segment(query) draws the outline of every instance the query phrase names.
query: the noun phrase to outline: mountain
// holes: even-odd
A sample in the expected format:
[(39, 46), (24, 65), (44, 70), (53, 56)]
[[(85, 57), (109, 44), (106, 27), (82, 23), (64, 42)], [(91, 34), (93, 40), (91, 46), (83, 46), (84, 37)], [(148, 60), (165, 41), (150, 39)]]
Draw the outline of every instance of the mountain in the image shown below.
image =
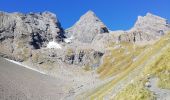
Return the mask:
[(138, 18), (134, 26), (131, 30), (136, 30), (146, 32), (144, 33), (154, 34), (158, 36), (161, 36), (168, 32), (170, 28), (170, 25), (167, 19), (163, 18), (160, 17), (150, 13), (147, 13), (146, 16), (142, 17), (143, 16), (138, 16)]
[(82, 16), (80, 18), (72, 27), (66, 30), (66, 32), (68, 36), (69, 37), (73, 37), (79, 41), (87, 43), (91, 43), (95, 36), (98, 34), (108, 33), (109, 32), (107, 27), (104, 24), (94, 13), (95, 12), (89, 11)]
[[(168, 20), (152, 14), (151, 13), (147, 13), (146, 16), (142, 17), (143, 16), (139, 16), (135, 24), (131, 29), (127, 31), (123, 31), (120, 33), (118, 34), (121, 34), (117, 36), (117, 41), (133, 42), (137, 44), (146, 44), (151, 43), (157, 40), (162, 36), (166, 34), (170, 29), (170, 23), (169, 25)], [(115, 33), (114, 31), (113, 33)]]
[[(2, 47), (0, 50), (1, 54), (7, 56), (15, 56), (14, 58), (19, 60), (23, 60), (26, 57), (29, 57), (31, 54), (31, 49), (39, 49), (46, 46), (49, 41), (62, 41), (64, 36), (64, 31), (61, 26), (60, 23), (54, 14), (49, 12), (37, 13), (22, 14), (20, 13), (12, 13), (0, 12), (0, 46)], [(23, 56), (24, 53), (25, 57)]]
[[(71, 28), (64, 30), (62, 27), (56, 15), (50, 12), (34, 13), (23, 14), (21, 13), (14, 13), (0, 12), (0, 56), (6, 58), (17, 61), (17, 63), (26, 65), (42, 72), (50, 76), (57, 77), (57, 79), (67, 82), (67, 86), (60, 88), (66, 96), (59, 98), (71, 100), (72, 99), (96, 99), (135, 100), (154, 100), (155, 98), (169, 100), (170, 90), (170, 52), (170, 25), (167, 19), (148, 13), (144, 16), (139, 16), (136, 22), (132, 28), (126, 31), (123, 30), (109, 31), (105, 24), (91, 11), (87, 11)], [(33, 100), (36, 98), (32, 97)]]

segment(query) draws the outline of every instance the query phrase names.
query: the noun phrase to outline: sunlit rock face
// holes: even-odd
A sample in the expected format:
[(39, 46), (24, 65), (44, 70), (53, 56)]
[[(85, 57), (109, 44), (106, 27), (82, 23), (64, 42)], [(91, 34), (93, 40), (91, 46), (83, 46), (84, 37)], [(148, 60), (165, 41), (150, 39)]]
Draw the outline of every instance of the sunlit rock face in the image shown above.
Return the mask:
[(142, 31), (146, 33), (154, 34), (158, 36), (164, 35), (166, 32), (170, 30), (170, 26), (167, 19), (162, 18), (158, 16), (154, 15), (150, 13), (147, 13), (146, 16), (142, 17), (143, 16), (139, 16), (133, 28), (131, 29), (133, 30), (137, 30)]
[(117, 41), (121, 42), (122, 41), (127, 42), (131, 42), (139, 44), (141, 43), (148, 44), (150, 42), (156, 41), (158, 39), (162, 36), (169, 32), (170, 30), (170, 23), (169, 25), (168, 20), (152, 14), (151, 13), (147, 13), (146, 16), (138, 16), (138, 18), (134, 26), (134, 27), (127, 31), (122, 31), (121, 34), (117, 35)]
[[(97, 62), (105, 52), (105, 49), (110, 45), (115, 44), (119, 44), (119, 42), (124, 42), (143, 43), (147, 44), (152, 41), (156, 40), (170, 30), (170, 26), (167, 20), (165, 19), (149, 13), (143, 17), (139, 16), (133, 28), (127, 31), (109, 31), (105, 24), (91, 11), (89, 11), (82, 16), (81, 16), (79, 20), (70, 28), (65, 30), (62, 28), (60, 23), (55, 14), (49, 12), (24, 14), (20, 13), (12, 13), (0, 12), (0, 47), (1, 45), (0, 52), (1, 56), (5, 56), (16, 60), (23, 61), (27, 58), (31, 58), (35, 50), (40, 50), (42, 53), (44, 49), (51, 50), (56, 49), (55, 55), (61, 55), (60, 59), (64, 62), (70, 64), (75, 64), (83, 66), (84, 65), (92, 65), (94, 63), (86, 60), (91, 58), (96, 60), (94, 56), (96, 52), (103, 54), (97, 57)], [(77, 59), (81, 57), (79, 57), (83, 51), (84, 53), (82, 62)], [(67, 53), (71, 47), (74, 52), (69, 53), (69, 56)], [(83, 48), (81, 53), (78, 48), (84, 47)], [(47, 56), (48, 59), (48, 52), (44, 52)], [(86, 48), (90, 49), (86, 51)], [(67, 37), (66, 39), (65, 34)]]
[(80, 20), (76, 22), (75, 25), (74, 25), (70, 28), (66, 30), (67, 36), (70, 37), (72, 36), (79, 41), (86, 43), (91, 43), (93, 39), (94, 39), (97, 34), (109, 33), (107, 32), (109, 32), (107, 27), (104, 24), (94, 13), (95, 12), (89, 11), (87, 13), (80, 17), (82, 18), (78, 19)]
[(1, 50), (0, 48), (1, 55), (13, 57), (11, 56), (16, 56), (13, 58), (17, 59), (22, 60), (24, 59), (23, 55), (27, 54), (26, 57), (29, 57), (31, 54), (31, 50), (36, 49), (41, 49), (42, 47), (46, 47), (50, 40), (51, 41), (57, 41), (55, 42), (63, 41), (64, 36), (64, 32), (60, 24), (60, 23), (54, 14), (49, 12), (37, 13), (21, 14), (23, 13), (12, 13), (0, 12), (0, 42)]

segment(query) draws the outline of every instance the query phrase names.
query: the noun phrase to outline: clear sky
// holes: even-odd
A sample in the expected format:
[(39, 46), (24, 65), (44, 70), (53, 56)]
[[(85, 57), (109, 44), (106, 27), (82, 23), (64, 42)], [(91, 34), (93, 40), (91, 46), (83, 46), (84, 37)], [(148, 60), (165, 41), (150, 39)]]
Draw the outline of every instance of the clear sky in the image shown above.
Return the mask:
[(73, 25), (79, 18), (82, 15), (89, 10), (90, 10), (94, 11), (99, 18), (107, 25), (109, 29), (114, 30), (122, 30), (120, 29), (126, 30), (132, 27), (134, 24), (136, 20), (138, 15), (144, 15), (148, 12), (155, 14), (168, 19), (170, 22), (170, 0), (0, 0), (0, 11), (15, 12), (21, 12), (25, 13), (32, 12), (36, 12), (49, 11), (55, 13), (59, 19), (61, 23), (64, 28), (67, 28)]

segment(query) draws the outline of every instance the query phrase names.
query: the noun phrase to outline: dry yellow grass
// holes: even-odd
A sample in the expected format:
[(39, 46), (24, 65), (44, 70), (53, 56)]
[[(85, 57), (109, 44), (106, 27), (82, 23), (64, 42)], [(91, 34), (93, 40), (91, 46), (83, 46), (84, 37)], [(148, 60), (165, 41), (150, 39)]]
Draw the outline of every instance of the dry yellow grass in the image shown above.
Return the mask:
[(136, 47), (134, 50), (133, 46), (135, 46), (131, 43), (121, 43), (119, 47), (120, 48), (112, 49), (110, 50), (108, 54), (104, 57), (103, 62), (103, 64), (99, 67), (97, 71), (100, 75), (100, 76), (102, 79), (113, 76), (113, 75), (117, 75), (118, 74), (129, 67), (130, 67), (133, 62), (133, 58), (134, 59), (146, 48), (144, 47)]
[(141, 77), (137, 77), (134, 82), (135, 83), (130, 84), (124, 89), (114, 97), (114, 100), (127, 100), (129, 97), (132, 100), (155, 100), (155, 97), (152, 92), (145, 88), (144, 84), (146, 83), (148, 75), (150, 76), (154, 76), (159, 78), (158, 84), (160, 88), (163, 88), (170, 89), (170, 55), (170, 46), (169, 41), (170, 43), (169, 36), (166, 37), (164, 37), (158, 42), (154, 45), (152, 50), (150, 51), (153, 52), (160, 50), (159, 49), (159, 48), (163, 48), (160, 52), (152, 61), (147, 63)]
[(170, 89), (170, 47), (168, 47), (163, 53), (162, 51), (162, 55), (157, 58), (151, 65), (146, 67), (145, 70), (145, 75), (149, 74), (151, 75), (159, 78), (158, 85), (159, 87), (163, 88)]
[(113, 100), (155, 100), (155, 98), (154, 94), (149, 91), (148, 89), (144, 88), (144, 83), (148, 80), (144, 79), (140, 79), (142, 80), (139, 80), (132, 84), (129, 84), (128, 86), (115, 96)]
[[(129, 44), (121, 44), (121, 48), (122, 46), (123, 48), (116, 49), (112, 49), (110, 55), (104, 57), (103, 63), (98, 70), (98, 72), (101, 76), (102, 79), (116, 75), (118, 76), (113, 80), (102, 86), (95, 89), (87, 94), (92, 100), (97, 98), (98, 99), (103, 99), (103, 97), (109, 93), (119, 81), (124, 80), (128, 74), (132, 72), (135, 69), (143, 65), (143, 69), (144, 67), (149, 68), (156, 67), (152, 61), (148, 62), (150, 59), (151, 61), (153, 56), (158, 54), (162, 49), (163, 48), (170, 43), (169, 36), (170, 35), (166, 36), (165, 36), (152, 46), (148, 47), (136, 47), (134, 50), (133, 45)], [(124, 92), (117, 95), (123, 97), (123, 98), (118, 99), (118, 97), (117, 96), (117, 100), (126, 100), (127, 97), (128, 99), (128, 92), (135, 93), (139, 93), (138, 95), (134, 95), (133, 99), (131, 100), (136, 100), (136, 98), (140, 100), (147, 100), (154, 99), (154, 97), (151, 92), (144, 88), (143, 83), (145, 82), (136, 81), (136, 83), (131, 84), (126, 87)], [(155, 68), (155, 71), (151, 73), (157, 72), (156, 73), (158, 74), (154, 74), (160, 78), (159, 85), (160, 87), (165, 88), (169, 88), (169, 82), (170, 84), (169, 78), (170, 80), (169, 74), (170, 76), (169, 66), (170, 64), (168, 63), (167, 63), (170, 57), (165, 53), (167, 56), (162, 62), (162, 63), (158, 60), (160, 64), (159, 65), (163, 65), (164, 63), (164, 66)], [(131, 62), (131, 61), (133, 57), (139, 57), (136, 60), (128, 65), (128, 63), (126, 62)], [(146, 73), (150, 73), (151, 69), (148, 69), (145, 73), (144, 75), (148, 76), (147, 75)], [(129, 50), (130, 52), (127, 57), (125, 51), (127, 52)], [(140, 87), (135, 86), (140, 83)], [(132, 58), (128, 58), (131, 54)], [(153, 59), (154, 63), (156, 60), (157, 59)], [(153, 65), (152, 67), (148, 67), (151, 65)], [(157, 62), (156, 65), (158, 65), (159, 64)], [(160, 55), (162, 55), (161, 52)], [(165, 57), (165, 55), (162, 56)], [(114, 62), (113, 60), (114, 57)], [(142, 69), (141, 72), (142, 74)], [(123, 65), (124, 63), (124, 67)], [(142, 88), (142, 92), (141, 90)]]

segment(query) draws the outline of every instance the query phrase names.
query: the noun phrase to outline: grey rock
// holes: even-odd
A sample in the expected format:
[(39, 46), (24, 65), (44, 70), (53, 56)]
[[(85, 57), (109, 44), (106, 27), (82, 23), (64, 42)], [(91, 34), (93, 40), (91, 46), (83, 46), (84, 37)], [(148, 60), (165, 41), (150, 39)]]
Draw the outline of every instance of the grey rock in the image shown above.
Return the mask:
[(105, 48), (106, 48), (113, 44), (114, 42), (115, 44), (116, 39), (114, 34), (110, 33), (108, 34), (98, 34), (94, 39), (92, 42), (92, 44), (91, 44), (93, 49), (97, 51), (99, 51), (103, 53), (105, 52)]
[[(156, 40), (170, 30), (170, 26), (167, 20), (163, 18), (153, 15), (149, 13), (143, 17), (139, 17), (133, 28), (127, 31), (114, 31), (110, 32), (106, 26), (103, 23), (92, 11), (88, 11), (86, 14), (81, 17), (79, 21), (75, 23), (75, 25), (68, 29), (64, 31), (59, 21), (54, 14), (50, 13), (51, 12), (35, 13), (24, 14), (18, 13), (10, 13), (0, 12), (0, 56), (7, 57), (14, 60), (21, 61), (30, 60), (34, 64), (40, 65), (45, 64), (49, 65), (60, 62), (60, 64), (64, 63), (64, 64), (80, 66), (85, 66), (96, 67), (100, 64), (106, 48), (115, 43), (124, 42), (129, 42), (136, 43), (144, 41), (147, 45), (149, 41)], [(50, 49), (46, 48), (48, 41), (55, 41), (61, 44), (63, 49)], [(68, 37), (73, 37), (71, 38), (65, 38), (65, 32)]]
[(117, 37), (117, 41), (122, 42), (132, 42), (133, 43), (141, 41), (145, 41), (147, 44), (147, 41), (154, 40), (156, 40), (156, 36), (155, 38), (153, 34), (152, 35), (150, 34), (145, 33), (141, 31), (132, 31), (130, 32), (125, 32), (120, 35)]
[(134, 27), (127, 31), (122, 31), (118, 36), (117, 34), (116, 41), (123, 42), (121, 41), (127, 42), (140, 43), (142, 42), (148, 44), (148, 42), (157, 40), (158, 39), (162, 36), (166, 34), (170, 31), (170, 23), (169, 25), (168, 20), (152, 14), (151, 13), (147, 13), (146, 16), (142, 17), (143, 16), (139, 16), (134, 26)]
[(84, 66), (97, 67), (99, 65), (101, 57), (103, 56), (103, 53), (95, 50), (91, 48), (86, 47), (82, 47), (80, 46), (76, 48), (74, 47), (65, 49), (63, 56), (64, 55), (63, 61), (68, 64), (72, 64), (80, 66)]
[(70, 28), (66, 30), (67, 36), (68, 37), (74, 37), (74, 39), (78, 40), (85, 43), (91, 43), (93, 39), (94, 39), (97, 34), (109, 33), (107, 32), (109, 32), (107, 28), (104, 24), (94, 13), (95, 12), (89, 11), (87, 13), (80, 17), (82, 18), (78, 19), (80, 20), (76, 22), (75, 25), (74, 25)]
[(30, 58), (31, 62), (35, 65), (38, 65), (45, 64), (49, 66), (51, 66), (56, 62), (60, 60), (61, 62), (62, 59), (59, 54), (60, 54), (60, 51), (58, 51), (54, 49), (38, 49), (33, 51), (32, 52), (32, 56)]
[(62, 62), (66, 64), (68, 65), (66, 66), (70, 65), (83, 66), (89, 66), (94, 68), (99, 66), (101, 58), (103, 55), (104, 54), (98, 51), (96, 51), (90, 48), (83, 48), (79, 47), (77, 48), (73, 47), (69, 48), (71, 47), (66, 47), (61, 50), (62, 49), (39, 49), (32, 51), (32, 56), (30, 57), (31, 61), (34, 65), (38, 65), (47, 64), (52, 66), (53, 64), (58, 62)]
[(169, 25), (168, 20), (152, 14), (151, 13), (147, 13), (146, 16), (142, 17), (143, 16), (139, 16), (134, 26), (131, 30), (135, 30), (142, 31), (145, 33), (151, 34), (155, 34), (157, 36), (161, 36), (165, 34), (170, 30), (170, 23)]
[(20, 13), (12, 13), (0, 12), (0, 46), (2, 47), (0, 50), (1, 55), (14, 56), (14, 58), (15, 58), (22, 61), (23, 60), (30, 57), (31, 55), (31, 50), (38, 49), (39, 49), (46, 46), (48, 42), (53, 40), (58, 42), (63, 40), (64, 36), (64, 32), (60, 24), (60, 23), (54, 14), (49, 12), (37, 13), (22, 14)]
[(145, 85), (145, 87), (150, 88), (151, 87), (151, 83), (150, 82), (146, 82)]

